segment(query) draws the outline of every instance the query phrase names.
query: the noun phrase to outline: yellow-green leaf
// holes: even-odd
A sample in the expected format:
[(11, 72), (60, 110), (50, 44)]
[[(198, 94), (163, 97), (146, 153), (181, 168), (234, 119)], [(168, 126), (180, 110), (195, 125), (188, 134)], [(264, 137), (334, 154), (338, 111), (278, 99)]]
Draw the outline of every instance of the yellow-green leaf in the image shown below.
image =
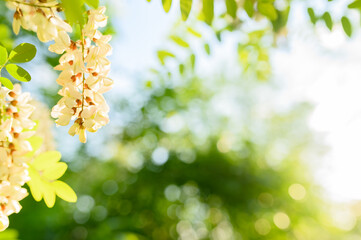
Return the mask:
[(64, 174), (67, 169), (67, 164), (63, 162), (58, 162), (45, 169), (42, 176), (47, 179), (50, 180), (55, 180), (59, 178)]
[(30, 144), (32, 148), (32, 151), (26, 154), (27, 157), (30, 157), (34, 155), (36, 151), (40, 148), (43, 142), (43, 138), (38, 136), (33, 136), (27, 140)]
[(196, 57), (195, 54), (191, 54), (189, 58), (192, 70), (194, 70), (196, 61)]
[(174, 42), (183, 47), (188, 48), (189, 48), (189, 44), (181, 38), (177, 36), (170, 36), (170, 37)]
[(310, 21), (314, 24), (316, 24), (317, 20), (317, 18), (313, 9), (312, 8), (308, 8), (307, 10), (308, 12), (309, 18), (310, 16)]
[(352, 8), (361, 9), (361, 0), (357, 0), (353, 2), (348, 5), (348, 8)]
[(259, 2), (257, 6), (259, 12), (271, 20), (276, 20), (278, 15), (276, 10), (272, 3), (266, 2)]
[(202, 36), (199, 32), (190, 27), (187, 28), (187, 29), (189, 32), (190, 33), (196, 37), (201, 38)]
[(164, 9), (164, 11), (168, 13), (170, 9), (172, 2), (172, 0), (162, 0), (162, 4)]
[(52, 183), (52, 185), (53, 187), (57, 196), (58, 196), (64, 200), (70, 202), (75, 202), (77, 201), (77, 197), (75, 193), (71, 187), (65, 183), (61, 181), (56, 181)]
[(43, 194), (44, 200), (47, 207), (52, 208), (54, 206), (56, 197), (55, 191), (53, 187), (50, 183), (44, 182), (43, 189), (44, 189)]
[(210, 45), (207, 43), (205, 43), (204, 46), (205, 52), (206, 50), (207, 55), (210, 55), (211, 53)]
[(6, 229), (5, 231), (1, 232), (0, 233), (0, 240), (16, 240), (20, 239), (18, 237), (19, 234), (17, 230), (15, 229)]
[(237, 8), (237, 2), (236, 4), (235, 0), (226, 0), (225, 2), (226, 4), (227, 12), (231, 17), (236, 18)]
[(9, 61), (13, 63), (22, 63), (31, 61), (35, 56), (36, 54), (36, 47), (33, 45), (29, 43), (22, 43), (17, 46), (10, 52), (9, 57)]
[(2, 85), (11, 90), (13, 89), (13, 85), (11, 81), (8, 79), (4, 77), (0, 77), (0, 81)]
[(36, 158), (31, 164), (35, 169), (40, 170), (44, 170), (57, 162), (61, 159), (61, 155), (59, 152), (55, 151), (50, 151), (43, 153), (39, 154)]
[(214, 0), (203, 0), (203, 6), (202, 10), (204, 17), (204, 21), (209, 25), (211, 25), (213, 20), (214, 14)]
[(61, 0), (62, 7), (64, 8), (64, 12), (66, 17), (66, 19), (71, 25), (75, 23), (78, 23), (82, 25), (85, 22), (83, 14), (85, 9), (84, 6), (84, 0), (75, 0), (77, 1), (71, 0)]
[(95, 9), (99, 7), (99, 0), (85, 0), (85, 1), (87, 4), (88, 5), (93, 8)]
[(249, 17), (252, 17), (254, 13), (254, 4), (252, 0), (245, 0), (244, 5), (244, 7), (243, 5), (244, 9)]
[(42, 195), (43, 189), (42, 182), (39, 175), (37, 171), (30, 167), (29, 170), (29, 175), (31, 179), (31, 180), (27, 182), (28, 187), (29, 186), (31, 193), (33, 197), (36, 201), (41, 201), (43, 194)]
[(169, 57), (170, 57), (174, 58), (175, 56), (174, 54), (164, 50), (161, 50), (157, 52), (158, 57), (162, 65), (166, 64), (165, 63), (165, 59)]
[(179, 64), (179, 72), (182, 76), (183, 75), (185, 66), (183, 65), (185, 64)]
[(180, 5), (181, 13), (183, 21), (187, 20), (188, 17), (192, 7), (192, 0), (180, 0)]
[(15, 64), (8, 64), (7, 66), (6, 64), (6, 69), (11, 76), (20, 81), (25, 82), (29, 82), (31, 80), (31, 76), (30, 75), (26, 70), (19, 66)]
[(0, 66), (2, 66), (7, 62), (8, 58), (8, 54), (6, 48), (2, 46), (0, 46)]
[(352, 26), (349, 19), (345, 16), (343, 16), (341, 20), (342, 26), (344, 30), (345, 34), (346, 33), (350, 38), (352, 34)]
[(329, 12), (325, 12), (322, 16), (322, 18), (324, 21), (326, 25), (329, 30), (332, 30), (333, 26), (333, 22), (331, 16)]

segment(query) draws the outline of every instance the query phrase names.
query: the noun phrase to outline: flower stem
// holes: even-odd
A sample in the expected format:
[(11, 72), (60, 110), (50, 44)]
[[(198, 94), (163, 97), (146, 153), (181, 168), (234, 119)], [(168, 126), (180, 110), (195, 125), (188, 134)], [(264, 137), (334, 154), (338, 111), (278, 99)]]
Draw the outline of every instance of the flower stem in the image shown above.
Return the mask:
[[(81, 27), (81, 34), (82, 50), (82, 60), (85, 68), (85, 58), (84, 56), (85, 50), (85, 42), (83, 30)], [(84, 98), (85, 93), (84, 95), (85, 79), (85, 69), (84, 69), (82, 78), (83, 76), (82, 85), (82, 102), (81, 111), (83, 111), (84, 105), (85, 96)]]

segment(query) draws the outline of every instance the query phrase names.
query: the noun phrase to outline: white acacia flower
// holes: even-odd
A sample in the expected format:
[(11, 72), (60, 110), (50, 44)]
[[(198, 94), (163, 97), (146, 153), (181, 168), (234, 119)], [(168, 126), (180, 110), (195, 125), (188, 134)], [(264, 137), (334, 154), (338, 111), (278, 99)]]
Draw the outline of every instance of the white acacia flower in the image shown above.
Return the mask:
[(105, 15), (104, 14), (106, 10), (106, 8), (104, 7), (100, 7), (97, 9), (93, 9), (88, 11), (88, 21), (83, 30), (85, 36), (92, 38), (96, 33), (96, 29), (98, 29), (100, 27), (105, 27), (107, 23), (107, 18), (109, 18)]
[(78, 134), (80, 142), (86, 142), (86, 131), (95, 132), (109, 122), (108, 112), (109, 108), (102, 94), (111, 89), (113, 81), (107, 76), (110, 70), (110, 61), (105, 57), (111, 54), (112, 48), (109, 44), (112, 36), (103, 35), (97, 29), (106, 25), (107, 20), (107, 16), (104, 15), (105, 7), (101, 7), (97, 9), (88, 11), (88, 21), (82, 31), (83, 36), (83, 40), (72, 42), (66, 32), (61, 32), (53, 45), (49, 47), (50, 50), (58, 53), (64, 53), (60, 59), (59, 64), (54, 69), (62, 71), (56, 82), (63, 87), (59, 92), (62, 97), (57, 104), (52, 110), (52, 117), (56, 118), (57, 125), (68, 125), (73, 118), (75, 120), (68, 133), (73, 136)]
[(6, 119), (0, 126), (1, 131), (0, 132), (0, 141), (6, 141), (8, 139), (12, 140), (12, 135), (10, 134), (12, 126), (13, 118), (9, 118), (11, 119)]
[[(59, 65), (54, 68), (62, 72), (57, 79), (57, 83), (63, 87), (59, 92), (62, 97), (57, 104), (52, 110), (52, 117), (57, 118), (56, 123), (59, 125), (68, 125), (73, 118), (76, 121), (69, 132), (71, 135), (78, 134), (82, 143), (86, 141), (86, 131), (94, 132), (109, 122), (108, 112), (109, 108), (101, 94), (106, 92), (112, 88), (113, 81), (107, 77), (110, 69), (110, 61), (105, 57), (111, 54), (112, 48), (109, 43), (111, 36), (102, 34), (97, 28), (106, 26), (108, 17), (104, 14), (107, 8), (103, 7), (87, 11), (88, 21), (82, 30), (83, 39), (73, 42), (68, 35), (72, 30), (70, 25), (63, 21), (56, 13), (57, 0), (50, 0), (46, 2), (36, 1), (36, 5), (42, 5), (47, 7), (35, 7), (27, 5), (27, 0), (19, 0), (15, 2), (6, 3), (8, 7), (15, 10), (13, 25), (13, 29), (16, 34), (20, 31), (20, 26), (28, 30), (36, 32), (40, 41), (47, 42), (55, 39), (55, 43), (49, 46), (49, 50), (58, 54), (63, 54), (59, 61)], [(8, 113), (12, 116), (11, 129), (0, 133), (0, 138), (7, 138), (8, 140), (13, 136), (9, 131), (21, 132), (23, 128), (32, 128), (33, 124), (28, 118), (32, 108), (26, 105), (20, 106), (9, 106)], [(0, 102), (2, 96), (7, 94), (0, 92)], [(4, 125), (4, 129), (8, 129), (7, 125)], [(26, 103), (26, 98), (21, 100)], [(12, 91), (16, 94), (16, 88)]]
[(55, 43), (49, 46), (49, 51), (54, 52), (58, 54), (62, 54), (63, 52), (67, 50), (71, 47), (71, 43), (69, 35), (64, 31), (60, 31), (57, 38), (55, 38)]
[(0, 188), (0, 205), (2, 205), (1, 209), (4, 214), (8, 216), (12, 214), (13, 213), (17, 213), (21, 210), (21, 206), (19, 203), (19, 201), (26, 197), (28, 194), (26, 189), (19, 187), (21, 186), (12, 185), (9, 181), (5, 181), (1, 183)]
[(70, 128), (68, 133), (72, 136), (77, 135), (79, 135), (79, 141), (83, 143), (87, 142), (86, 141), (86, 134), (85, 127), (80, 124), (81, 123), (75, 122)]
[(19, 33), (21, 27), (27, 30), (35, 32), (40, 41), (45, 42), (51, 41), (57, 38), (60, 32), (64, 31), (67, 32), (72, 32), (71, 26), (58, 16), (56, 9), (58, 6), (58, 2), (54, 0), (48, 1), (46, 2), (36, 1), (36, 6), (32, 6), (28, 5), (29, 1), (25, 0), (19, 0), (15, 1), (8, 1), (7, 4), (8, 8), (15, 10), (13, 21), (13, 30), (15, 34)]
[(14, 14), (12, 26), (13, 30), (16, 35), (18, 35), (19, 31), (20, 31), (21, 21), (21, 15), (20, 11), (17, 10)]
[(34, 127), (35, 123), (29, 118), (35, 107), (28, 103), (31, 99), (29, 93), (22, 93), (20, 84), (16, 84), (13, 90), (11, 91), (0, 85), (0, 109), (4, 109), (5, 113), (0, 115), (0, 201), (0, 231), (1, 231), (7, 228), (9, 224), (8, 215), (19, 212), (21, 208), (19, 201), (27, 196), (27, 190), (21, 187), (29, 180), (28, 166), (27, 163), (30, 159), (25, 155), (29, 152), (33, 150), (28, 140), (34, 133), (31, 129)]

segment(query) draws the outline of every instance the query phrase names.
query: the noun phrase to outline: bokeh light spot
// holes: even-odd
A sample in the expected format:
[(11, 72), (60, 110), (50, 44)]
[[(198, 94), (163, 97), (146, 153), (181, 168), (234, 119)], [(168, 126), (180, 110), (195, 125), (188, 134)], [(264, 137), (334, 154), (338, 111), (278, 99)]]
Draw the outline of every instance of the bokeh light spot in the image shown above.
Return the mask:
[(286, 229), (288, 228), (290, 224), (290, 220), (287, 214), (286, 214), (282, 212), (279, 212), (275, 214), (273, 219), (274, 223), (278, 228), (282, 229)]
[(173, 202), (174, 201), (178, 200), (181, 194), (181, 190), (175, 185), (170, 185), (168, 186), (167, 186), (164, 193), (166, 197), (168, 200)]
[(297, 200), (301, 200), (305, 198), (306, 194), (306, 189), (302, 186), (304, 185), (298, 184), (293, 184), (289, 187), (288, 191), (289, 195), (294, 199)]
[(254, 226), (256, 231), (257, 231), (258, 234), (263, 235), (263, 236), (268, 234), (269, 233), (271, 229), (271, 225), (270, 225), (269, 221), (263, 218), (261, 218), (256, 221)]
[(153, 163), (157, 165), (161, 165), (165, 163), (168, 159), (169, 155), (169, 153), (167, 149), (163, 147), (159, 147), (155, 149), (152, 154), (152, 159)]

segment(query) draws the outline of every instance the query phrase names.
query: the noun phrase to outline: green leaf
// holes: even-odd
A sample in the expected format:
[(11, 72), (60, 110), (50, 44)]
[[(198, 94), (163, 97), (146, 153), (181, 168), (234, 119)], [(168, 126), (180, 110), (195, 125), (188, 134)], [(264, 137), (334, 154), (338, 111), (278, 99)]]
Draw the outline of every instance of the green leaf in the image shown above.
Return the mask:
[(49, 180), (55, 180), (59, 178), (64, 175), (64, 174), (68, 167), (66, 163), (62, 162), (57, 162), (44, 170), (42, 176)]
[(8, 56), (8, 53), (5, 47), (1, 46), (0, 47), (0, 67), (4, 65), (6, 63), (8, 59), (7, 60)]
[(325, 12), (322, 16), (322, 18), (324, 21), (326, 25), (329, 30), (332, 30), (333, 24), (333, 20), (332, 22), (331, 16), (329, 12)]
[(83, 25), (85, 21), (84, 22), (84, 18), (83, 14), (85, 11), (84, 0), (62, 0), (61, 2), (63, 7), (66, 18), (70, 25), (74, 24), (78, 24)]
[(266, 2), (259, 2), (257, 6), (258, 10), (261, 14), (265, 16), (271, 20), (276, 20), (277, 18), (277, 12), (275, 8), (272, 3)]
[(165, 12), (168, 13), (170, 9), (172, 2), (172, 0), (162, 0), (162, 4)]
[(52, 186), (55, 191), (56, 195), (63, 199), (64, 200), (70, 202), (75, 202), (77, 201), (77, 197), (75, 193), (71, 187), (65, 183), (61, 181), (56, 181), (52, 183)]
[(221, 42), (222, 40), (221, 33), (223, 32), (219, 31), (216, 31), (215, 34), (218, 41)]
[(175, 55), (169, 52), (164, 50), (161, 50), (157, 52), (158, 57), (162, 65), (166, 64), (165, 63), (165, 59), (169, 57), (175, 58)]
[(6, 64), (6, 69), (11, 76), (20, 81), (25, 82), (29, 82), (31, 80), (31, 76), (30, 75), (26, 70), (19, 66), (15, 64), (8, 64), (7, 66)]
[(345, 16), (343, 16), (341, 20), (342, 26), (344, 30), (345, 34), (346, 33), (350, 38), (352, 34), (352, 26), (349, 19)]
[(361, 7), (361, 0), (357, 0), (348, 5), (348, 9), (349, 8), (353, 9), (352, 8), (360, 9)]
[(310, 21), (314, 24), (316, 24), (317, 20), (317, 18), (315, 14), (313, 9), (312, 8), (308, 8), (307, 11), (310, 18)]
[(285, 27), (288, 21), (289, 11), (290, 11), (290, 7), (288, 7), (282, 11), (276, 10), (278, 16), (276, 20), (272, 21), (273, 28), (276, 33), (278, 32)]
[(171, 39), (180, 46), (187, 48), (189, 48), (189, 44), (181, 38), (177, 36), (170, 36)]
[(29, 169), (29, 173), (30, 179), (27, 183), (28, 187), (29, 186), (31, 193), (33, 197), (36, 201), (41, 201), (41, 200), (43, 196), (42, 191), (43, 193), (43, 184), (40, 178), (40, 176), (39, 174), (34, 168), (30, 167)]
[(190, 33), (196, 37), (201, 38), (202, 37), (201, 33), (197, 32), (197, 31), (190, 27), (187, 27), (187, 29), (189, 32)]
[(85, 0), (86, 4), (95, 9), (97, 9), (99, 6), (99, 0)]
[(231, 17), (236, 18), (237, 8), (237, 2), (236, 4), (235, 0), (226, 0), (226, 4), (227, 12)]
[(46, 204), (48, 208), (52, 208), (54, 206), (56, 198), (56, 195), (55, 190), (52, 184), (52, 183), (47, 182), (43, 182), (43, 197)]
[(18, 235), (19, 235), (17, 230), (13, 229), (6, 229), (5, 231), (1, 232), (0, 233), (0, 239), (3, 240), (16, 240), (18, 239)]
[(192, 0), (180, 0), (180, 8), (183, 21), (187, 20), (188, 17), (192, 7)]
[(42, 171), (50, 167), (56, 163), (61, 159), (61, 155), (59, 152), (55, 151), (50, 151), (43, 153), (39, 154), (31, 164), (36, 170)]
[(243, 8), (244, 6), (244, 9), (250, 18), (251, 17), (252, 17), (254, 13), (254, 4), (252, 0), (245, 0), (244, 4)]
[(179, 72), (182, 76), (183, 75), (185, 67), (184, 64), (179, 64)]
[(13, 89), (13, 85), (11, 81), (8, 79), (4, 77), (0, 77), (0, 81), (2, 85), (11, 90)]
[(43, 142), (43, 138), (38, 136), (33, 136), (27, 140), (30, 144), (32, 148), (32, 151), (26, 154), (27, 157), (29, 157), (33, 156), (38, 149), (42, 146)]
[(22, 63), (31, 61), (35, 56), (36, 54), (36, 47), (33, 45), (29, 43), (22, 43), (14, 48), (10, 53), (9, 57), (9, 61), (13, 63)]
[(39, 148), (40, 150), (40, 148), (43, 143), (43, 138), (38, 136), (34, 136), (30, 138), (29, 137), (28, 142), (31, 144), (33, 151), (37, 151)]
[(192, 70), (194, 70), (195, 66), (196, 58), (195, 54), (192, 54), (189, 59), (190, 59), (190, 63), (191, 63)]
[(210, 45), (207, 43), (205, 43), (204, 46), (205, 52), (206, 50), (207, 55), (210, 55), (211, 53), (210, 49)]
[(203, 0), (203, 7), (202, 11), (204, 16), (204, 21), (209, 25), (211, 25), (213, 20), (214, 14), (214, 0)]

